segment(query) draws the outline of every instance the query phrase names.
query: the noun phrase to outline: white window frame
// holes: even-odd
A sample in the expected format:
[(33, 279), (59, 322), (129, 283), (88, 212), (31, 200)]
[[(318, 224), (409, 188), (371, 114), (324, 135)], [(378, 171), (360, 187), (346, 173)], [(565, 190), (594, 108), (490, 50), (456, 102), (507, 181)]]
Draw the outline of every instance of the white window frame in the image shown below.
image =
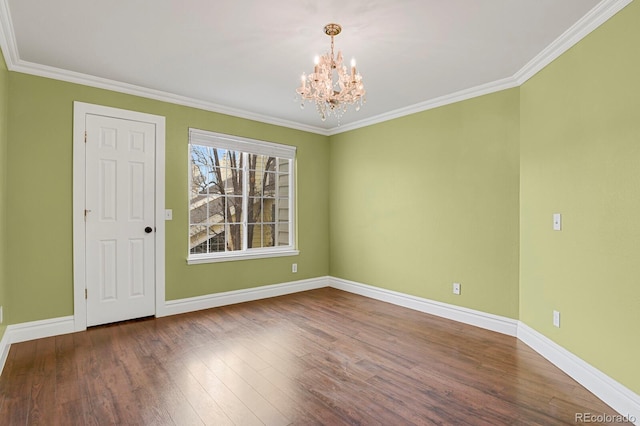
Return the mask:
[[(296, 248), (295, 199), (295, 162), (296, 146), (291, 146), (241, 137), (197, 129), (189, 128), (189, 134), (188, 171), (189, 175), (187, 191), (191, 191), (192, 178), (192, 169), (191, 146), (193, 144), (238, 151), (243, 153), (265, 155), (290, 160), (289, 175), (289, 186), (288, 227), (290, 245), (285, 246), (254, 248), (225, 252), (192, 254), (189, 242), (188, 244), (187, 264), (196, 264), (253, 259), (286, 256), (294, 256), (300, 254)], [(246, 202), (247, 194), (244, 190), (242, 203)], [(190, 210), (188, 210), (189, 228), (191, 224)], [(245, 216), (242, 225), (246, 229), (247, 224)], [(189, 241), (190, 230), (186, 233)], [(246, 209), (243, 209), (243, 215), (246, 215)], [(243, 233), (245, 240), (247, 232)], [(242, 175), (246, 179), (246, 173)]]

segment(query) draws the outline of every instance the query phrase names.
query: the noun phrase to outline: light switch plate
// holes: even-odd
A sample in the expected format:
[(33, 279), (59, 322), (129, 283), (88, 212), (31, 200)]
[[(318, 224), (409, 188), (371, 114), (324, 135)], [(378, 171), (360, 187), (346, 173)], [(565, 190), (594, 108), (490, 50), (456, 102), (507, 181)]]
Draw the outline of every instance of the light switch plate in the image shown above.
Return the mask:
[(172, 209), (166, 209), (165, 212), (165, 220), (172, 220)]
[(553, 215), (553, 230), (560, 231), (561, 229), (561, 215), (560, 213), (556, 213), (554, 214)]

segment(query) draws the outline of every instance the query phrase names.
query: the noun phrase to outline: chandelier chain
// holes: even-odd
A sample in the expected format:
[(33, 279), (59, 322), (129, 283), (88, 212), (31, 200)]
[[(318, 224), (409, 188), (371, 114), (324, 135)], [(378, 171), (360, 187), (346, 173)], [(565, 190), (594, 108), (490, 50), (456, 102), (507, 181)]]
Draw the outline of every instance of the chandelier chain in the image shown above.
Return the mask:
[(334, 59), (334, 37), (335, 36), (331, 35), (331, 68), (335, 70), (336, 66)]

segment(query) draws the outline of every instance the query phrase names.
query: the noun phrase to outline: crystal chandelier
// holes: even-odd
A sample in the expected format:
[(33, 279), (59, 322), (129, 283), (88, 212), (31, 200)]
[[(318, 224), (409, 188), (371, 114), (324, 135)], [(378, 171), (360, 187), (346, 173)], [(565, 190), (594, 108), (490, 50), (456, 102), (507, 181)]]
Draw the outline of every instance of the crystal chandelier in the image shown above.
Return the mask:
[(301, 101), (301, 108), (304, 108), (305, 101), (314, 102), (322, 120), (325, 121), (327, 117), (333, 114), (339, 121), (341, 116), (346, 112), (348, 105), (354, 104), (357, 112), (365, 101), (365, 93), (362, 77), (356, 70), (354, 58), (351, 62), (350, 72), (347, 71), (347, 67), (342, 64), (343, 60), (342, 52), (338, 51), (337, 57), (334, 57), (334, 37), (341, 33), (342, 28), (339, 24), (331, 23), (324, 27), (325, 34), (331, 37), (331, 52), (321, 56), (316, 56), (314, 72), (307, 75), (303, 73), (301, 77), (301, 86), (296, 89)]

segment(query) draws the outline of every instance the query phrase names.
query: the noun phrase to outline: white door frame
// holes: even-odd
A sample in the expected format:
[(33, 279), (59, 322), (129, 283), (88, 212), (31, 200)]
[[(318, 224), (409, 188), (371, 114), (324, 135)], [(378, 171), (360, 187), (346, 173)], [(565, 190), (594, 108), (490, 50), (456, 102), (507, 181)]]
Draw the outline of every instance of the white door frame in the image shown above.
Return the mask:
[(85, 221), (84, 217), (85, 201), (85, 168), (86, 164), (85, 127), (85, 115), (91, 114), (151, 123), (155, 125), (156, 130), (155, 169), (155, 224), (156, 228), (155, 239), (155, 308), (156, 316), (162, 316), (165, 303), (165, 165), (165, 117), (132, 111), (90, 104), (76, 101), (74, 105), (73, 118), (73, 276), (74, 312), (74, 331), (81, 331), (87, 329), (87, 311), (85, 295), (86, 277)]

